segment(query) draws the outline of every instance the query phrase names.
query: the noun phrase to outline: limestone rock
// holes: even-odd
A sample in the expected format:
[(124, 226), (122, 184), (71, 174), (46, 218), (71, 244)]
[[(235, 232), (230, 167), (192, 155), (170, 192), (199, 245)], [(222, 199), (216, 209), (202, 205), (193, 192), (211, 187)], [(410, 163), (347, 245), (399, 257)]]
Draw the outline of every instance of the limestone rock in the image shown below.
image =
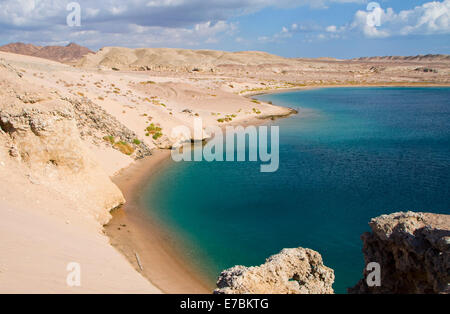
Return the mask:
[(125, 142), (129, 143), (135, 150), (132, 156), (136, 159), (140, 159), (145, 157), (151, 155), (151, 149), (141, 140), (138, 145), (134, 141), (139, 138), (134, 132), (119, 122), (116, 118), (109, 114), (102, 108), (91, 101), (87, 99), (77, 100), (79, 99), (63, 98), (62, 100), (66, 101), (72, 105), (74, 110), (78, 128), (83, 137), (90, 136), (95, 138), (98, 142), (102, 142), (105, 136), (111, 136)]
[(16, 163), (20, 163), (22, 169), (26, 172), (31, 183), (43, 185), (52, 190), (55, 195), (63, 195), (75, 203), (78, 207), (96, 218), (102, 225), (110, 219), (109, 211), (125, 202), (124, 198), (121, 192), (91, 155), (80, 137), (74, 110), (70, 103), (55, 97), (43, 89), (28, 83), (24, 86), (21, 78), (17, 76), (14, 70), (7, 67), (0, 67), (0, 128), (3, 134), (0, 139), (3, 145), (9, 149), (9, 154)]
[(321, 255), (313, 250), (301, 248), (295, 248), (293, 249), (284, 249), (278, 254), (267, 259), (266, 263), (258, 267), (252, 267), (236, 266), (227, 270), (223, 271), (218, 279), (217, 285), (218, 289), (213, 292), (217, 294), (332, 294), (333, 290), (332, 285), (334, 281), (334, 271), (328, 267), (324, 266)]
[[(381, 216), (371, 220), (370, 225), (372, 232), (363, 234), (362, 239), (364, 243), (363, 251), (366, 264), (373, 262), (379, 263), (381, 267), (381, 287), (368, 287), (365, 279), (361, 280), (355, 287), (349, 289), (349, 293), (381, 293), (396, 294), (415, 293), (419, 294), (428, 293), (449, 293), (450, 273), (450, 215), (443, 215), (407, 212)], [(364, 271), (364, 278), (368, 277), (367, 271)]]

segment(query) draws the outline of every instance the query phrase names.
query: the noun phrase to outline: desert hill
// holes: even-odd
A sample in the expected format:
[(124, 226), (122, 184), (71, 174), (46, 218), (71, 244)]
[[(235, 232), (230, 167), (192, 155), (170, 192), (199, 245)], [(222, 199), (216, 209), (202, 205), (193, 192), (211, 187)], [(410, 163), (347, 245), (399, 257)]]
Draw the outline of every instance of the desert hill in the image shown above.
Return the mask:
[(406, 56), (387, 56), (367, 57), (363, 57), (355, 59), (352, 60), (355, 61), (380, 61), (389, 62), (389, 61), (396, 62), (400, 61), (423, 62), (446, 62), (450, 61), (450, 55), (436, 54), (426, 54), (428, 55)]
[(285, 58), (274, 55), (264, 52), (255, 51), (233, 52), (229, 52), (209, 50), (197, 50), (162, 48), (144, 48), (134, 49), (118, 47), (106, 47), (101, 49), (95, 54), (85, 56), (79, 61), (78, 66), (85, 68), (103, 67), (110, 68), (117, 68), (122, 70), (129, 69), (137, 69), (146, 70), (157, 69), (163, 67), (175, 67), (196, 68), (215, 67), (223, 65), (250, 65), (273, 64), (279, 63), (286, 64), (290, 60)]
[(66, 46), (36, 46), (32, 44), (16, 43), (12, 43), (0, 47), (0, 51), (8, 52), (42, 58), (60, 62), (65, 62), (69, 63), (77, 61), (83, 57), (94, 52), (89, 49), (85, 47), (72, 43)]

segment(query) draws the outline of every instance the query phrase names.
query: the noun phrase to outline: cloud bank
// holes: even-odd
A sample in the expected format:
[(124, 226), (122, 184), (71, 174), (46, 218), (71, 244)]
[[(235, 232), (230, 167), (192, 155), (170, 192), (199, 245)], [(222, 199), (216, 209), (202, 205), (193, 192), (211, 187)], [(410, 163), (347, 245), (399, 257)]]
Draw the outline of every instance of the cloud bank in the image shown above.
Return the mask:
[(75, 41), (93, 47), (98, 47), (108, 45), (126, 45), (132, 47), (140, 47), (156, 45), (193, 45), (205, 43), (217, 42), (222, 36), (232, 36), (239, 25), (227, 21), (232, 18), (256, 12), (262, 9), (270, 7), (287, 8), (291, 7), (306, 6), (322, 9), (333, 3), (363, 3), (367, 0), (126, 0), (107, 0), (103, 1), (85, 0), (76, 1), (81, 5), (81, 27), (75, 28), (68, 28), (66, 24), (67, 4), (72, 1), (56, 0), (2, 0), (0, 4), (0, 33), (3, 41), (28, 41), (37, 43), (35, 38), (39, 38), (39, 44), (63, 44)]

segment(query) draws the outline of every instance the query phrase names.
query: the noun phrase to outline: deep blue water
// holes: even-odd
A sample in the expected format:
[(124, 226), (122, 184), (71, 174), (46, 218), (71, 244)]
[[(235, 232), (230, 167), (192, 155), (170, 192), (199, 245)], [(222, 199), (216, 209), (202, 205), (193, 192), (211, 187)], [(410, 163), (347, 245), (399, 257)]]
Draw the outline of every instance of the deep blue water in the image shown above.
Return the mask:
[(236, 265), (259, 265), (269, 256), (279, 252), (282, 248), (302, 246), (316, 250), (322, 254), (325, 264), (335, 270), (336, 280), (334, 287), (337, 293), (344, 293), (360, 279), (364, 265), (360, 235), (369, 230), (368, 221), (381, 214), (410, 210), (450, 214), (450, 88), (337, 88), (312, 90), (260, 96), (262, 100), (298, 109), (299, 115), (271, 123), (280, 127), (280, 167), (276, 173), (259, 173), (260, 163), (192, 162), (173, 163), (160, 171), (152, 185), (147, 188), (145, 198), (153, 216), (168, 227), (188, 258), (196, 261), (213, 282), (221, 270)]

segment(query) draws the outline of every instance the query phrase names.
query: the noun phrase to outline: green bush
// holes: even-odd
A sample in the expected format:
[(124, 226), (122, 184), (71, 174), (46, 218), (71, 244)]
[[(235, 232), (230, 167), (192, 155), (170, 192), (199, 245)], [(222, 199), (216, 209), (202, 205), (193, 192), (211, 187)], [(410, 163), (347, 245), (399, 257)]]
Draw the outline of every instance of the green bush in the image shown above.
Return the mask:
[(153, 135), (153, 139), (156, 140), (160, 138), (160, 136), (161, 138), (163, 134), (161, 132), (157, 132)]
[(162, 128), (157, 126), (153, 123), (151, 123), (149, 127), (147, 127), (145, 131), (146, 131), (151, 134), (154, 134), (162, 131)]

